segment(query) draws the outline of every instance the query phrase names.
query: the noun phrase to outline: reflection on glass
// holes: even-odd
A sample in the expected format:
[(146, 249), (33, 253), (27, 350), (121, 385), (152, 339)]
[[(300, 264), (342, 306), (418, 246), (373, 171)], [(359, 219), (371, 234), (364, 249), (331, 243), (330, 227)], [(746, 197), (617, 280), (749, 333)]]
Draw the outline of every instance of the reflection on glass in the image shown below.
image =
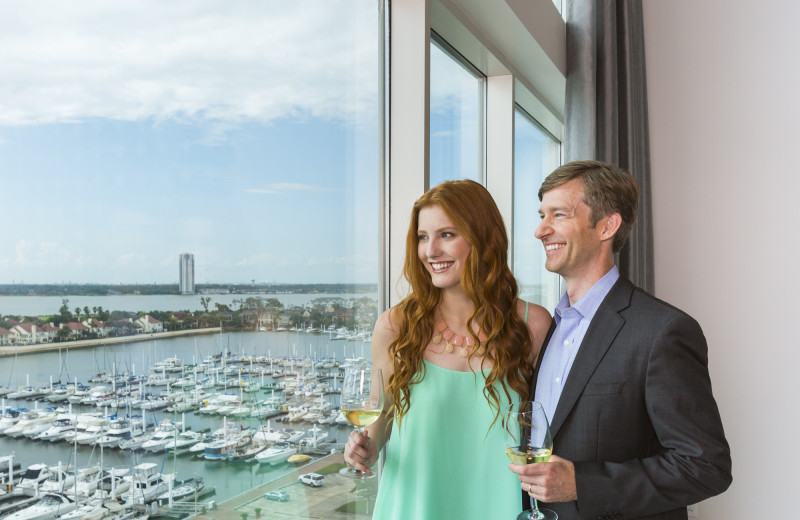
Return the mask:
[(527, 114), (517, 108), (515, 116), (514, 199), (514, 225), (513, 229), (514, 253), (514, 272), (520, 286), (520, 297), (526, 300), (538, 303), (550, 309), (554, 308), (560, 296), (558, 292), (558, 276), (544, 269), (544, 252), (541, 242), (535, 238), (534, 233), (540, 221), (538, 212), (539, 206), (538, 191), (544, 178), (559, 165), (560, 144), (539, 128)]
[[(234, 424), (250, 437), (269, 420), (277, 431), (277, 411), (314, 406), (318, 419), (293, 426), (309, 446), (338, 438), (332, 410), (338, 406), (338, 362), (365, 355), (378, 309), (380, 171), (382, 6), (374, 0), (157, 1), (71, 2), (0, 2), (0, 173), (4, 195), (0, 215), (5, 228), (0, 263), (0, 349), (76, 339), (95, 340), (95, 347), (0, 358), (0, 387), (44, 387), (65, 392), (62, 403), (78, 412), (140, 414), (137, 425), (180, 422), (225, 441), (227, 461), (206, 465), (201, 457), (137, 454), (107, 445), (100, 460), (109, 469), (151, 463), (182, 480), (201, 475), (219, 503), (299, 470), (289, 464), (233, 464), (234, 459), (250, 460), (254, 452), (228, 443)], [(74, 451), (65, 443), (40, 444), (0, 437), (0, 454), (15, 453), (14, 463), (57, 465), (60, 460), (77, 468), (98, 467), (98, 450)], [(80, 385), (101, 386), (131, 395), (102, 395), (98, 402)], [(150, 398), (168, 390), (185, 400), (166, 408)], [(296, 382), (300, 372), (302, 393), (283, 391), (276, 383)], [(185, 253), (183, 267), (185, 295), (179, 294), (180, 256)], [(291, 498), (295, 508), (308, 509), (301, 492)], [(14, 399), (14, 406), (34, 409), (34, 400)], [(313, 449), (310, 465), (331, 450)], [(210, 329), (206, 335), (176, 336), (199, 328)], [(224, 412), (197, 413), (212, 402)], [(270, 519), (271, 501), (256, 503)], [(238, 401), (214, 400), (227, 392)], [(357, 498), (344, 492), (339, 505)], [(139, 334), (125, 344), (112, 341)], [(325, 391), (318, 377), (327, 374)], [(122, 385), (135, 375), (136, 385)]]
[(469, 179), (481, 182), (483, 169), (483, 119), (482, 119), (484, 81), (432, 41), (430, 55), (431, 64), (430, 79), (430, 187), (434, 186), (446, 180)]

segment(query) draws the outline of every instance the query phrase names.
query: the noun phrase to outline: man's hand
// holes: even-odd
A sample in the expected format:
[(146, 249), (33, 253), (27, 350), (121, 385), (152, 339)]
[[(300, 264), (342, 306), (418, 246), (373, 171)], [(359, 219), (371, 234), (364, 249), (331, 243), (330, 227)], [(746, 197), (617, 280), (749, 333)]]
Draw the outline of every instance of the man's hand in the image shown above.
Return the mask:
[(551, 503), (558, 502), (567, 502), (577, 500), (577, 493), (574, 466), (571, 461), (552, 455), (548, 462), (543, 462), (524, 465), (509, 464), (509, 469), (518, 475), (522, 490), (538, 500)]

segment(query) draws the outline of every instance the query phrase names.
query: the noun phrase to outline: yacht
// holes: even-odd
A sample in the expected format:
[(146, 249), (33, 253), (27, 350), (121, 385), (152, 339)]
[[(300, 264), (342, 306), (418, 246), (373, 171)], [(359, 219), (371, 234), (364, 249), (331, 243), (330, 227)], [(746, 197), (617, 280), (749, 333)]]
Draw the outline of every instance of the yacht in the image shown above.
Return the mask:
[(244, 429), (239, 426), (232, 426), (228, 425), (225, 429), (224, 437), (214, 441), (207, 445), (204, 452), (204, 459), (212, 461), (228, 460), (232, 458), (237, 450), (245, 447), (250, 443), (254, 432), (248, 429)]
[(131, 502), (138, 504), (148, 503), (153, 501), (160, 495), (169, 490), (169, 480), (173, 478), (173, 475), (165, 475), (158, 472), (157, 469), (158, 465), (154, 463), (141, 463), (133, 468), (133, 474), (123, 477), (130, 482), (131, 486), (129, 490)]
[(177, 433), (178, 433), (175, 424), (166, 419), (161, 421), (149, 440), (148, 440), (142, 444), (141, 449), (152, 452), (158, 452), (164, 450), (167, 444), (176, 437)]
[(104, 447), (117, 447), (121, 442), (141, 433), (143, 428), (139, 421), (135, 421), (128, 418), (116, 418), (109, 423), (108, 428), (103, 436), (99, 437), (94, 444)]
[(109, 427), (111, 420), (107, 418), (96, 418), (87, 425), (83, 433), (79, 433), (74, 440), (77, 444), (88, 445), (92, 445), (100, 438), (105, 435)]
[(20, 480), (14, 488), (14, 493), (18, 494), (35, 495), (42, 484), (45, 481), (50, 477), (51, 473), (49, 467), (45, 464), (34, 464), (27, 467), (25, 471), (20, 478)]
[(138, 435), (133, 436), (128, 439), (121, 441), (118, 446), (121, 449), (131, 451), (142, 449), (143, 444), (150, 440), (152, 433), (150, 432), (144, 432)]
[(77, 503), (64, 495), (53, 493), (44, 493), (37, 502), (30, 506), (18, 511), (5, 516), (3, 520), (49, 520), (54, 519), (59, 515), (67, 513), (77, 508)]
[(204, 440), (208, 437), (204, 434), (196, 431), (188, 430), (178, 434), (175, 438), (171, 439), (166, 445), (166, 449), (179, 451), (187, 449)]
[(286, 462), (290, 456), (295, 454), (297, 450), (296, 446), (285, 441), (281, 441), (274, 444), (274, 445), (259, 453), (255, 456), (255, 460), (260, 463), (268, 463), (271, 465), (277, 465)]
[(66, 416), (62, 415), (62, 416), (57, 417), (50, 427), (46, 430), (40, 433), (35, 438), (38, 440), (48, 441), (53, 442), (62, 438), (66, 435), (66, 433), (75, 429), (75, 420), (70, 416)]
[(5, 409), (0, 417), (0, 434), (4, 434), (8, 429), (12, 427), (21, 419), (21, 415), (23, 411), (27, 411), (24, 409)]
[(21, 413), (18, 421), (12, 426), (4, 431), (5, 435), (13, 437), (19, 437), (24, 435), (24, 433), (37, 426), (43, 423), (51, 423), (55, 420), (55, 416), (54, 412), (48, 412), (40, 410), (28, 410)]

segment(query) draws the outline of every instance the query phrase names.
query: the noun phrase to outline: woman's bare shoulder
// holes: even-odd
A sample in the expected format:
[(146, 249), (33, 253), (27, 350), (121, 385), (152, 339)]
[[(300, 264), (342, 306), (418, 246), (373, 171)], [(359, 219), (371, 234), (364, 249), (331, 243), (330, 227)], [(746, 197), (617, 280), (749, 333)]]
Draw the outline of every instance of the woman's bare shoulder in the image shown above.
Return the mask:
[(533, 303), (527, 302), (523, 300), (518, 300), (518, 311), (520, 316), (524, 318), (526, 312), (525, 307), (528, 306), (526, 324), (532, 336), (533, 343), (536, 350), (540, 347), (551, 325), (552, 317), (548, 311), (543, 306)]

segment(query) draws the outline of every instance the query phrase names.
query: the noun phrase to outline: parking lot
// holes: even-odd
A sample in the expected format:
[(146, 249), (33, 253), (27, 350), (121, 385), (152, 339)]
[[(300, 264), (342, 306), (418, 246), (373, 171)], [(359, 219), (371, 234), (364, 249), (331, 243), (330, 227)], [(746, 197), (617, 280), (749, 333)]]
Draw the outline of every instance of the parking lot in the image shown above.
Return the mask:
[[(243, 520), (243, 513), (247, 514), (247, 520), (259, 518), (266, 520), (277, 519), (282, 520), (286, 519), (365, 520), (370, 518), (378, 485), (377, 478), (358, 481), (341, 476), (335, 471), (325, 474), (325, 484), (320, 487), (311, 487), (298, 482), (299, 475), (311, 472), (324, 473), (344, 464), (341, 454), (334, 454), (307, 466), (303, 466), (291, 474), (269, 485), (260, 487), (222, 504), (195, 517), (199, 520)], [(280, 489), (289, 495), (289, 500), (285, 503), (264, 498), (264, 492)]]

